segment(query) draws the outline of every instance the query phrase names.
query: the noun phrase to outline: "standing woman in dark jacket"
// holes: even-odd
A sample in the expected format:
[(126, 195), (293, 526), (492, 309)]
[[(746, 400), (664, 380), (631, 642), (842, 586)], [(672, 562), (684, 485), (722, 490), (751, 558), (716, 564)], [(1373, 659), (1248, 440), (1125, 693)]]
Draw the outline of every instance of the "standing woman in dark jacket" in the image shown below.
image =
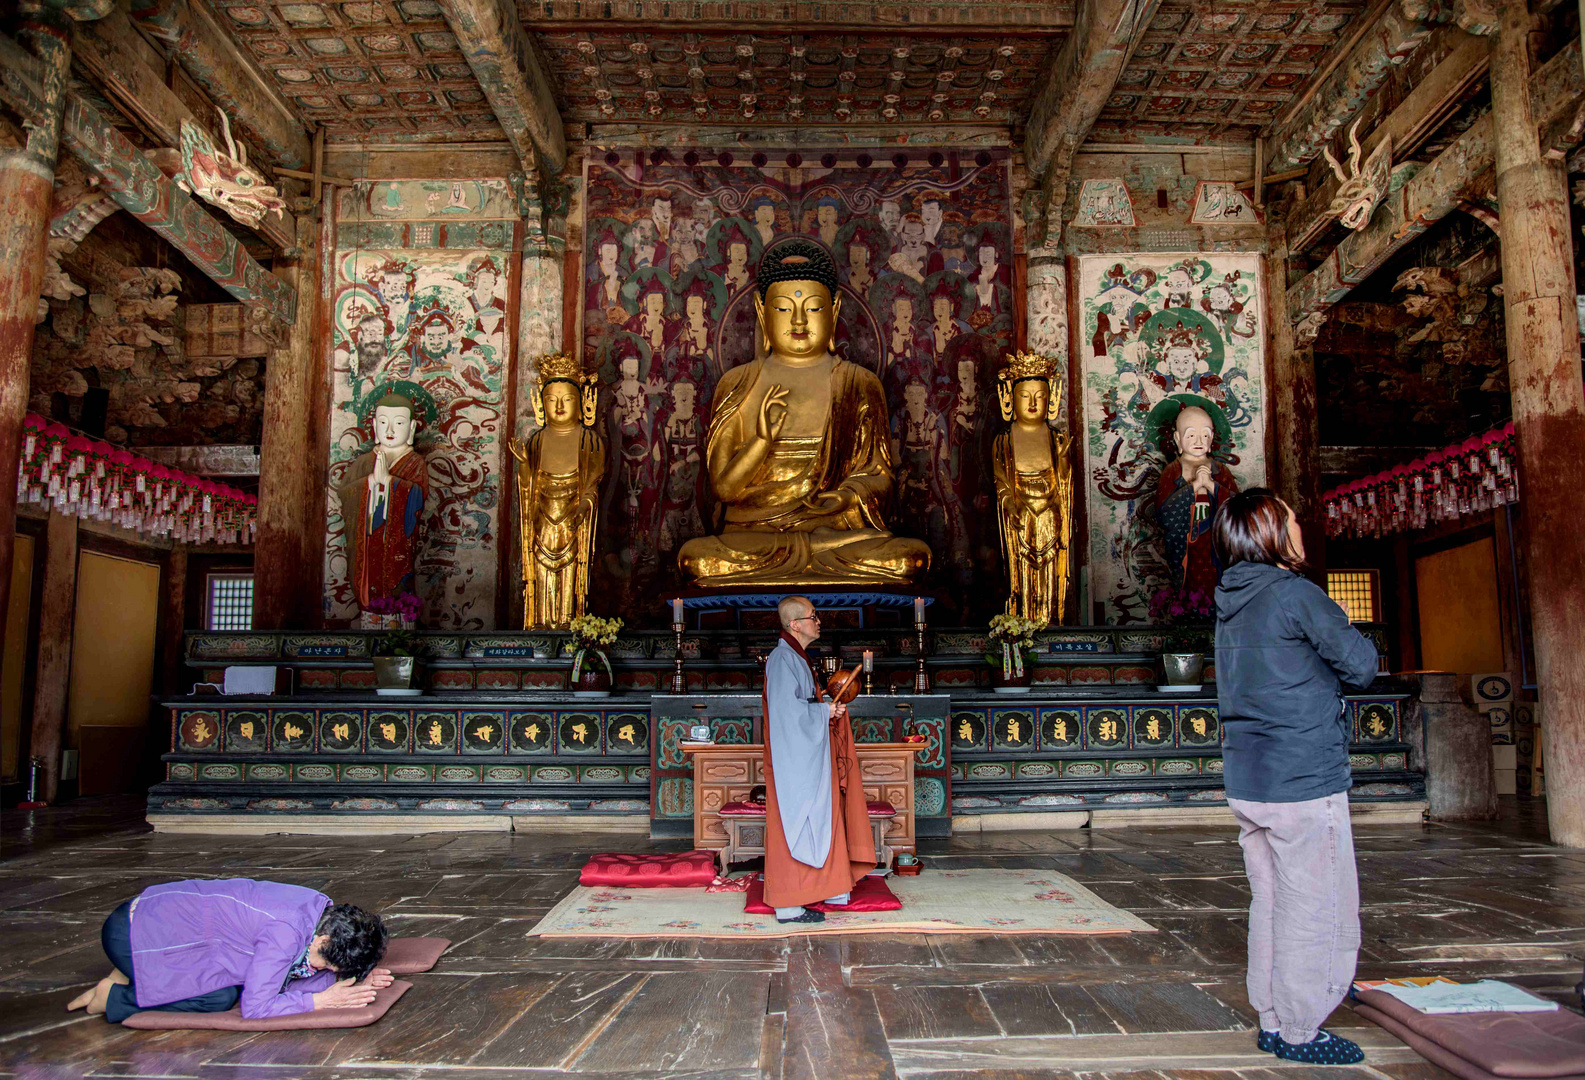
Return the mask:
[(1268, 489), (1256, 488), (1234, 495), (1219, 510), (1214, 525), (1214, 547), (1225, 570), (1216, 594), (1215, 656), (1227, 801), (1238, 822), (1251, 894), (1247, 986), (1250, 1003), (1259, 1013), (1258, 1047), (1282, 1058), (1316, 1064), (1346, 1064), (1364, 1060), (1361, 1048), (1318, 1027), (1341, 1001), (1352, 982), (1360, 940), (1359, 897), (1348, 804), (1350, 730), (1341, 686), (1364, 689), (1377, 672), (1377, 651), (1322, 589), (1300, 575), (1305, 553), (1294, 513)]

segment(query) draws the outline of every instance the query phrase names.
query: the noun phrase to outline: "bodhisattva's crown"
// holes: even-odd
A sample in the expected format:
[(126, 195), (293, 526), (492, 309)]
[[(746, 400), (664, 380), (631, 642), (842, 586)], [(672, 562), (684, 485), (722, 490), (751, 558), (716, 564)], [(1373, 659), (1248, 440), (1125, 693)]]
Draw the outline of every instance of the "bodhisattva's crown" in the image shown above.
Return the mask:
[(998, 378), (1010, 384), (1026, 379), (1038, 379), (1050, 381), (1055, 371), (1057, 362), (1056, 358), (1036, 353), (1018, 352), (1007, 356)]
[(566, 354), (548, 354), (539, 357), (537, 363), (539, 384), (541, 388), (553, 381), (562, 380), (580, 384), (585, 381), (581, 363), (578, 359)]

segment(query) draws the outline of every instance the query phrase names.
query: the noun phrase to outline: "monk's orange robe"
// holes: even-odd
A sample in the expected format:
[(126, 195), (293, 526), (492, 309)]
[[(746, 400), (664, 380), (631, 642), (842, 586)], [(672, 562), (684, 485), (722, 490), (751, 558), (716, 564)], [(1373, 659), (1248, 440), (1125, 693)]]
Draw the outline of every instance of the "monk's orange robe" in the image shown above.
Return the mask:
[[(833, 782), (832, 841), (825, 864), (818, 868), (799, 862), (792, 856), (784, 832), (778, 802), (768, 727), (765, 734), (764, 767), (766, 794), (766, 821), (764, 899), (769, 906), (782, 908), (804, 906), (846, 893), (876, 865), (877, 860), (850, 722), (845, 719), (833, 724), (829, 741)], [(767, 710), (765, 724), (770, 724)]]

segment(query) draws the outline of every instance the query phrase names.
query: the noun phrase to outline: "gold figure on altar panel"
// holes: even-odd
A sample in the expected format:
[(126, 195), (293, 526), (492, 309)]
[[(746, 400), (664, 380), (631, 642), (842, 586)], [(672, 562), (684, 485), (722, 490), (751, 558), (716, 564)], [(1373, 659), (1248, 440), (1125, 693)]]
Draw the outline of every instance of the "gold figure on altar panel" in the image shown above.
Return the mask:
[(926, 543), (890, 534), (881, 515), (894, 483), (885, 399), (879, 379), (866, 369), (836, 357), (830, 350), (840, 308), (835, 267), (824, 249), (806, 240), (789, 240), (765, 252), (756, 277), (758, 328), (766, 358), (735, 366), (722, 377), (715, 393), (705, 458), (715, 493), (725, 512), (721, 535), (691, 539), (678, 551), (679, 566), (699, 587), (908, 584), (924, 575), (931, 555)]
[(995, 439), (993, 450), (993, 469), (997, 491), (1000, 531), (1010, 587), (1007, 611), (1045, 624), (1062, 621), (1071, 573), (1071, 546), (1073, 482), (1070, 454), (1072, 436), (1053, 431), (1047, 422), (1060, 416), (1062, 384), (1052, 378), (1057, 363), (1051, 357), (1021, 352), (1010, 357), (998, 377), (998, 390), (1003, 418), (1013, 423)]
[(514, 437), (508, 445), (517, 461), (518, 503), (524, 578), (524, 627), (534, 629), (566, 629), (571, 619), (585, 612), (589, 586), (589, 571), (597, 519), (598, 489), (605, 470), (605, 443), (593, 429), (598, 392), (595, 376), (584, 374), (577, 359), (557, 354), (538, 358), (539, 388), (534, 403), (536, 418), (543, 427), (530, 436), (526, 447)]

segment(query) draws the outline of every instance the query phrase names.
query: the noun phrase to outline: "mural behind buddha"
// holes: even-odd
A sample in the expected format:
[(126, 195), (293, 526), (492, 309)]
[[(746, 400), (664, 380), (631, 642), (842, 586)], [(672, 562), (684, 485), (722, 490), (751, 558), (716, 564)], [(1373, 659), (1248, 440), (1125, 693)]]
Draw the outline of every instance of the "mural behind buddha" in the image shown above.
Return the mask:
[(769, 152), (762, 167), (742, 153), (728, 165), (709, 155), (692, 167), (675, 158), (657, 165), (626, 150), (616, 166), (593, 154), (586, 169), (582, 328), (584, 367), (601, 375), (610, 456), (593, 590), (596, 607), (636, 612), (654, 605), (655, 593), (679, 586), (676, 551), (690, 538), (718, 531), (703, 455), (709, 404), (723, 372), (756, 357), (752, 279), (762, 251), (778, 238), (799, 234), (828, 248), (841, 274), (843, 303), (836, 339), (837, 354), (878, 374), (886, 391), (897, 479), (896, 532), (928, 541), (934, 554), (931, 583), (965, 596), (972, 581), (995, 578), (999, 557), (987, 453), (996, 421), (995, 366), (1013, 345), (1012, 241), (1007, 158), (1005, 153), (913, 150), (901, 169), (887, 157), (861, 166), (855, 154)]

